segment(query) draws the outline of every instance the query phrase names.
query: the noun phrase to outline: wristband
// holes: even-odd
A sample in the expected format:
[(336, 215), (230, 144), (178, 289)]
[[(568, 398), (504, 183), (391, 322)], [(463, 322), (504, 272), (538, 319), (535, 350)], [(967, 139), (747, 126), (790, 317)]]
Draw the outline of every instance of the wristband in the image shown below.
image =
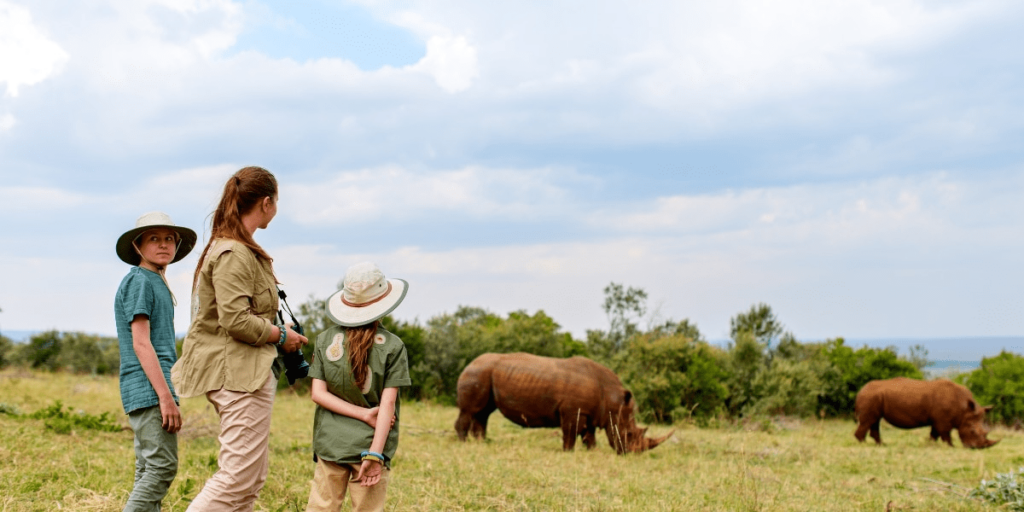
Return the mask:
[(384, 464), (385, 459), (383, 455), (375, 452), (368, 451), (364, 451), (360, 453), (361, 457), (361, 460), (374, 460)]
[(287, 333), (287, 327), (283, 324), (279, 324), (281, 325), (278, 325), (280, 332), (280, 337), (277, 343), (279, 345), (283, 345), (286, 339)]

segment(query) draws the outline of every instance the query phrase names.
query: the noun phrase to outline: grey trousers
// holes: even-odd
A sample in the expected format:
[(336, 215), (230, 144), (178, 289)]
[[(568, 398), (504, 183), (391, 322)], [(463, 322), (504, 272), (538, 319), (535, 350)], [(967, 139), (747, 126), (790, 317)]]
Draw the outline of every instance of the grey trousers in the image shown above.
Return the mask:
[(129, 423), (134, 432), (134, 445), (136, 456), (136, 466), (134, 486), (124, 509), (125, 512), (142, 512), (159, 511), (161, 501), (167, 493), (178, 469), (177, 436), (164, 430), (159, 405), (136, 410), (129, 413)]

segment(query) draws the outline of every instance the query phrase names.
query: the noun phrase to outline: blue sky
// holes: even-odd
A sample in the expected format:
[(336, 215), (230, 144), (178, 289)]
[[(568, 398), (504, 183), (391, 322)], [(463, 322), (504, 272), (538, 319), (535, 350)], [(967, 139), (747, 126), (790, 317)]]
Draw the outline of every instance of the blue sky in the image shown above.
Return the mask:
[[(651, 313), (645, 321), (689, 318), (711, 339), (726, 338), (730, 317), (760, 301), (771, 305), (784, 325), (801, 340), (1024, 336), (1024, 236), (1024, 53), (1024, 5), (1008, 1), (795, 1), (657, 2), (529, 3), (329, 1), (105, 0), (78, 2), (0, 0), (0, 330), (61, 329), (113, 334), (112, 297), (126, 269), (113, 253), (115, 239), (144, 211), (161, 210), (203, 235), (221, 187), (230, 173), (250, 163), (271, 169), (281, 183), (280, 216), (256, 238), (275, 258), (275, 271), (294, 302), (331, 293), (348, 265), (366, 259), (412, 284), (398, 318), (423, 320), (466, 304), (499, 312), (542, 309), (573, 334), (608, 326), (601, 307), (603, 287), (612, 281), (647, 290)], [(169, 268), (168, 277), (178, 298), (187, 299), (196, 254)], [(186, 299), (175, 313), (179, 332), (187, 327)]]

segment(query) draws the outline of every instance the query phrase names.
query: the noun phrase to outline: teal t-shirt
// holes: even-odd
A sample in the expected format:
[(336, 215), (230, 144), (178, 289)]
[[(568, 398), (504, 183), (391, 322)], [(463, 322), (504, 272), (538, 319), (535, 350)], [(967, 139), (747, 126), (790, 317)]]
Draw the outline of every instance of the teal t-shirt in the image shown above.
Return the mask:
[[(391, 387), (403, 387), (411, 385), (406, 347), (398, 337), (382, 328), (378, 328), (368, 359), (369, 375), (363, 389), (357, 389), (352, 378), (345, 345), (345, 328), (335, 325), (321, 333), (317, 338), (310, 370), (309, 377), (324, 381), (329, 392), (351, 403), (365, 407), (374, 407), (379, 405), (383, 389)], [(334, 413), (317, 405), (314, 420), (313, 447), (314, 455), (325, 460), (342, 464), (359, 463), (361, 459), (361, 452), (369, 449), (374, 437), (374, 428), (360, 420)], [(390, 431), (382, 453), (386, 459), (385, 466), (390, 468), (390, 460), (397, 450), (400, 424), (400, 400), (396, 399), (394, 424)]]
[(139, 267), (132, 267), (121, 283), (115, 296), (114, 308), (120, 355), (120, 389), (123, 406), (126, 413), (142, 408), (159, 405), (159, 400), (142, 367), (133, 347), (131, 323), (137, 314), (148, 317), (150, 324), (150, 339), (158, 359), (166, 381), (177, 403), (178, 398), (171, 383), (170, 371), (177, 359), (175, 343), (173, 302), (166, 284), (159, 274)]

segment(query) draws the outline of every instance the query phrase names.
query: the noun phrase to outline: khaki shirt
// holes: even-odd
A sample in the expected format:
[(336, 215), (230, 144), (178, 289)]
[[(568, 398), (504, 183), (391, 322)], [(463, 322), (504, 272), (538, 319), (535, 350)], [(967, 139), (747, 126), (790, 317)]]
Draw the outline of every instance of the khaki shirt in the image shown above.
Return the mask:
[(275, 346), (267, 343), (278, 308), (275, 277), (269, 262), (257, 259), (256, 255), (242, 243), (228, 239), (215, 239), (203, 261), (193, 297), (191, 325), (183, 343), (182, 356), (172, 368), (170, 377), (180, 397), (191, 397), (222, 389), (243, 392), (253, 392), (260, 389), (266, 382), (277, 354)]

